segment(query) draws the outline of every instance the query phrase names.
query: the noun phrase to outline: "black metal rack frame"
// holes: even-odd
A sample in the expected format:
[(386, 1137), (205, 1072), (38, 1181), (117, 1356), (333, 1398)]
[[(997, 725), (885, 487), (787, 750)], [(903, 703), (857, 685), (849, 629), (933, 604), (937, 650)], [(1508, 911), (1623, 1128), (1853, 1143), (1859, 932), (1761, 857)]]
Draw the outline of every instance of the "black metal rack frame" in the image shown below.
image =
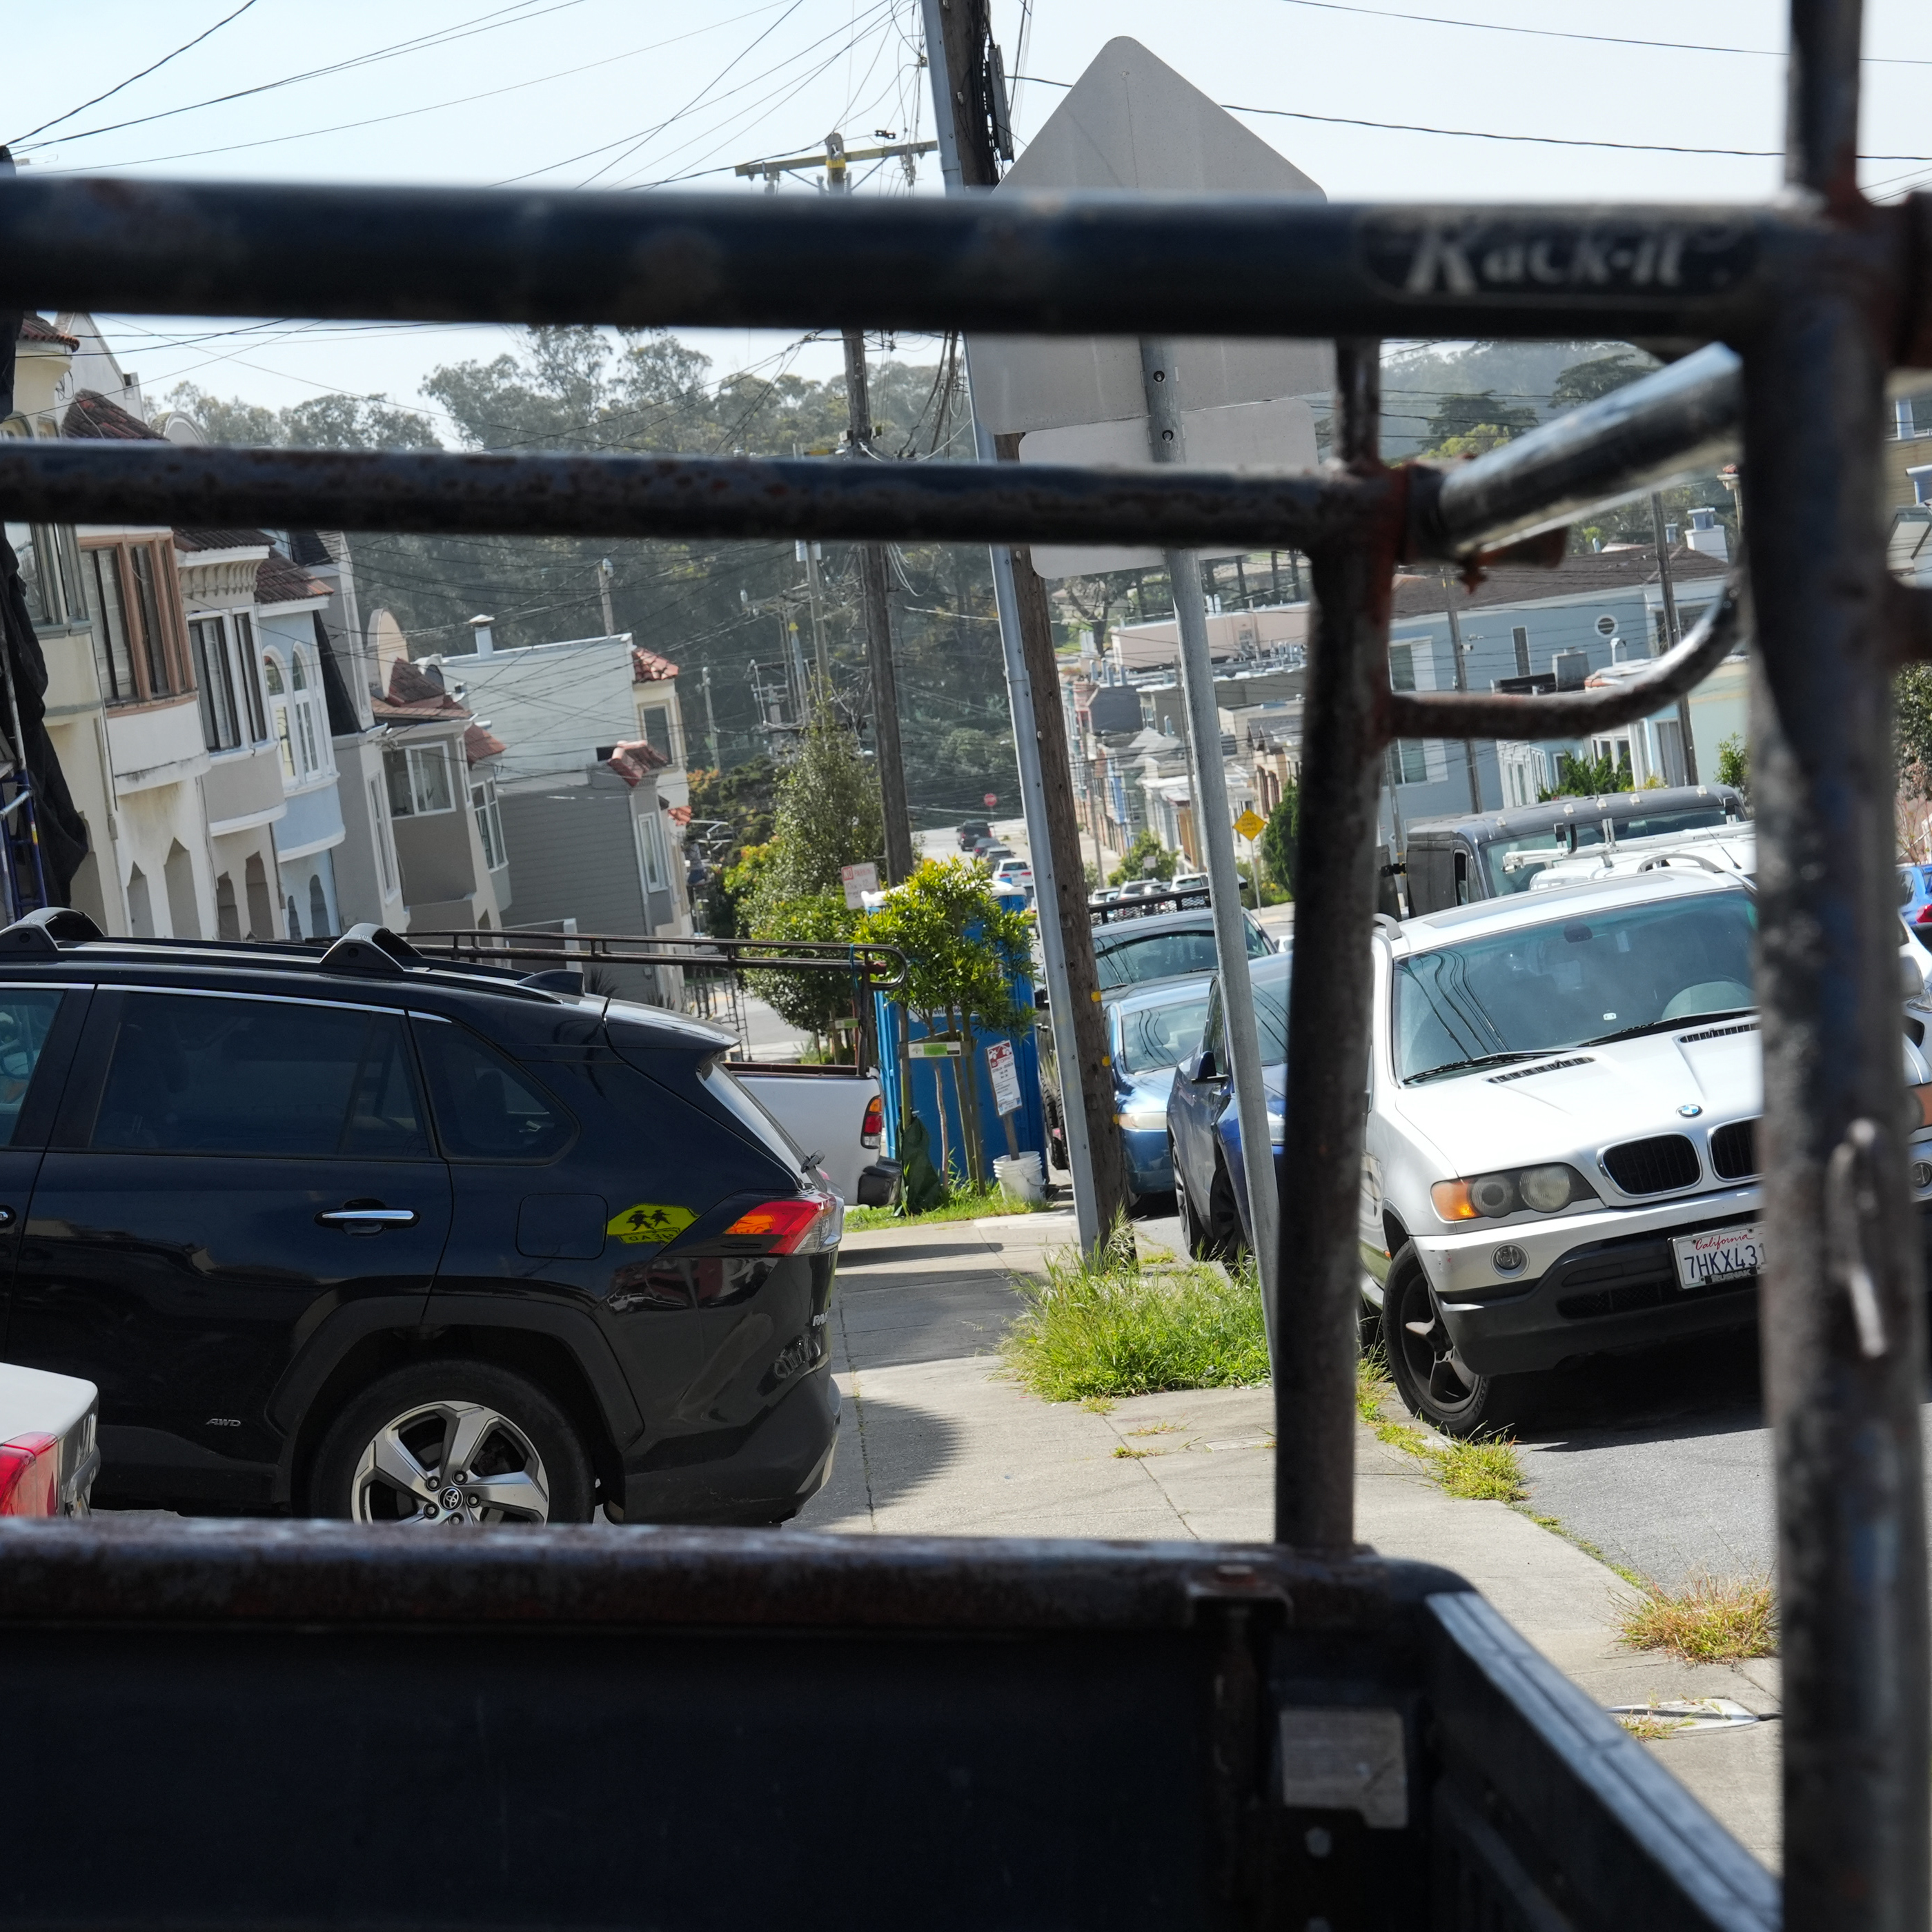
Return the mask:
[[(1358, 1208), (1377, 784), (1384, 746), (1396, 736), (1569, 735), (1646, 716), (1687, 688), (1746, 634), (1754, 641), (1752, 759), (1759, 836), (1769, 1269), (1761, 1294), (1768, 1402), (1776, 1435), (1785, 1706), (1785, 1923), (1804, 1929), (1922, 1926), (1928, 1894), (1927, 1603), (1919, 1426), (1925, 1358), (1919, 1241), (1906, 1184), (1896, 987), (1890, 682), (1902, 662), (1932, 656), (1932, 597), (1887, 576), (1876, 482), (1888, 372), (1932, 364), (1932, 195), (1875, 207), (1856, 187), (1860, 10), (1856, 0), (1792, 0), (1787, 194), (1770, 206), (1378, 207), (1208, 197), (853, 200), (244, 186), (77, 178), (0, 181), (0, 279), (6, 303), (148, 313), (1073, 333), (1334, 337), (1339, 346), (1333, 463), (1306, 477), (614, 457), (371, 454), (0, 442), (0, 508), (38, 520), (303, 524), (358, 530), (1276, 546), (1310, 556), (1318, 616), (1312, 645), (1278, 1319), (1276, 1534), (1309, 1576), (1352, 1550)], [(1394, 694), (1385, 658), (1392, 573), (1406, 559), (1480, 563), (1500, 544), (1554, 560), (1551, 520), (1641, 489), (1703, 453), (1737, 424), (1750, 562), (1684, 644), (1621, 688), (1558, 697)], [(1390, 334), (1724, 343), (1740, 362), (1690, 364), (1445, 477), (1380, 459), (1378, 338)], [(1576, 1880), (1616, 1890), (1617, 1866), (1584, 1859)], [(1740, 1904), (1695, 1922), (1762, 1923)]]

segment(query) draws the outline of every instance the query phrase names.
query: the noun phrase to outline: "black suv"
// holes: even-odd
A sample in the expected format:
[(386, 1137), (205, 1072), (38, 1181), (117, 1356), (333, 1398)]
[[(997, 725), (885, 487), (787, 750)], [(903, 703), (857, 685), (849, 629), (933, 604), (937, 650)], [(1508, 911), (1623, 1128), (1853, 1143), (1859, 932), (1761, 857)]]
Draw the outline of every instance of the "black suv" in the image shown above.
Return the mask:
[(768, 1523), (792, 1516), (829, 1474), (838, 1414), (825, 1334), (842, 1214), (837, 1200), (722, 1064), (727, 1036), (664, 1012), (583, 995), (574, 977), (436, 963), (387, 932), (363, 926), (328, 946), (107, 939), (82, 914), (56, 910), (0, 930), (0, 1225), (10, 1286), (0, 1357), (98, 1384), (103, 1463), (95, 1501), (206, 1511), (280, 1510), (394, 1522), (586, 1521), (598, 1505), (628, 1521)]

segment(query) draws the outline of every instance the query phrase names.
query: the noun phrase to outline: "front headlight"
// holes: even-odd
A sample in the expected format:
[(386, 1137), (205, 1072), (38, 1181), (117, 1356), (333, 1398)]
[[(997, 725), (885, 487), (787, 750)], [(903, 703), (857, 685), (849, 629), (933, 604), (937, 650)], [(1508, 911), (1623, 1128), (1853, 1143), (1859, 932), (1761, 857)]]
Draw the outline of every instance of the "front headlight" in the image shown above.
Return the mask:
[(1543, 1214), (1557, 1214), (1576, 1201), (1599, 1198), (1593, 1188), (1574, 1168), (1562, 1163), (1549, 1163), (1434, 1184), (1430, 1193), (1437, 1212), (1445, 1222), (1502, 1217), (1526, 1209)]
[(1129, 1131), (1157, 1131), (1164, 1130), (1166, 1124), (1166, 1107), (1140, 1103), (1121, 1110), (1115, 1116), (1117, 1124)]

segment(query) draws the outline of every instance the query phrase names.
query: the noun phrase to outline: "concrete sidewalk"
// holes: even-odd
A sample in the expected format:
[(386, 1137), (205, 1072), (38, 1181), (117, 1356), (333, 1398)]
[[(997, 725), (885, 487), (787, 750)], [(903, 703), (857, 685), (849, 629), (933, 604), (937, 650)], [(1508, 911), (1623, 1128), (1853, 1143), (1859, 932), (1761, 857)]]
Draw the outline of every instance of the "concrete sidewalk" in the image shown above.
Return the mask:
[[(1273, 1399), (1266, 1389), (1193, 1391), (1127, 1398), (1102, 1411), (1035, 1399), (1004, 1372), (998, 1343), (1024, 1306), (1016, 1282), (1040, 1274), (1046, 1252), (1072, 1243), (1072, 1216), (1053, 1214), (876, 1232), (847, 1238), (833, 1306), (834, 1366), (848, 1407), (832, 1480), (798, 1520), (802, 1527), (860, 1533), (1030, 1534), (1261, 1541), (1270, 1534)], [(1622, 1648), (1616, 1640), (1616, 1605), (1632, 1593), (1614, 1571), (1508, 1505), (1448, 1498), (1417, 1461), (1360, 1429), (1358, 1442), (1357, 1521), (1361, 1540), (1385, 1556), (1438, 1562), (1459, 1571), (1573, 1680), (1605, 1706), (1716, 1696), (1770, 1718), (1779, 1710), (1777, 1664), (1698, 1667)], [(1760, 1858), (1775, 1864), (1779, 1828), (1778, 1726), (1768, 1722), (1736, 1730), (1684, 1733), (1652, 1742), (1661, 1761)]]

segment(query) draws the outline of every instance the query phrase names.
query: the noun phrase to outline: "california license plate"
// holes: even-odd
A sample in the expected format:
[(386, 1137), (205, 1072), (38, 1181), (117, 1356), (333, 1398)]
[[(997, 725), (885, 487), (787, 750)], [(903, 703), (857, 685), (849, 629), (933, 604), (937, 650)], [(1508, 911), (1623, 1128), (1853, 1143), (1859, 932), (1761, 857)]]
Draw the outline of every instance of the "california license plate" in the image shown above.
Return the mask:
[(1765, 1264), (1762, 1229), (1755, 1224), (1722, 1228), (1674, 1239), (1672, 1242), (1682, 1289), (1701, 1288), (1726, 1277), (1741, 1277), (1757, 1274)]

